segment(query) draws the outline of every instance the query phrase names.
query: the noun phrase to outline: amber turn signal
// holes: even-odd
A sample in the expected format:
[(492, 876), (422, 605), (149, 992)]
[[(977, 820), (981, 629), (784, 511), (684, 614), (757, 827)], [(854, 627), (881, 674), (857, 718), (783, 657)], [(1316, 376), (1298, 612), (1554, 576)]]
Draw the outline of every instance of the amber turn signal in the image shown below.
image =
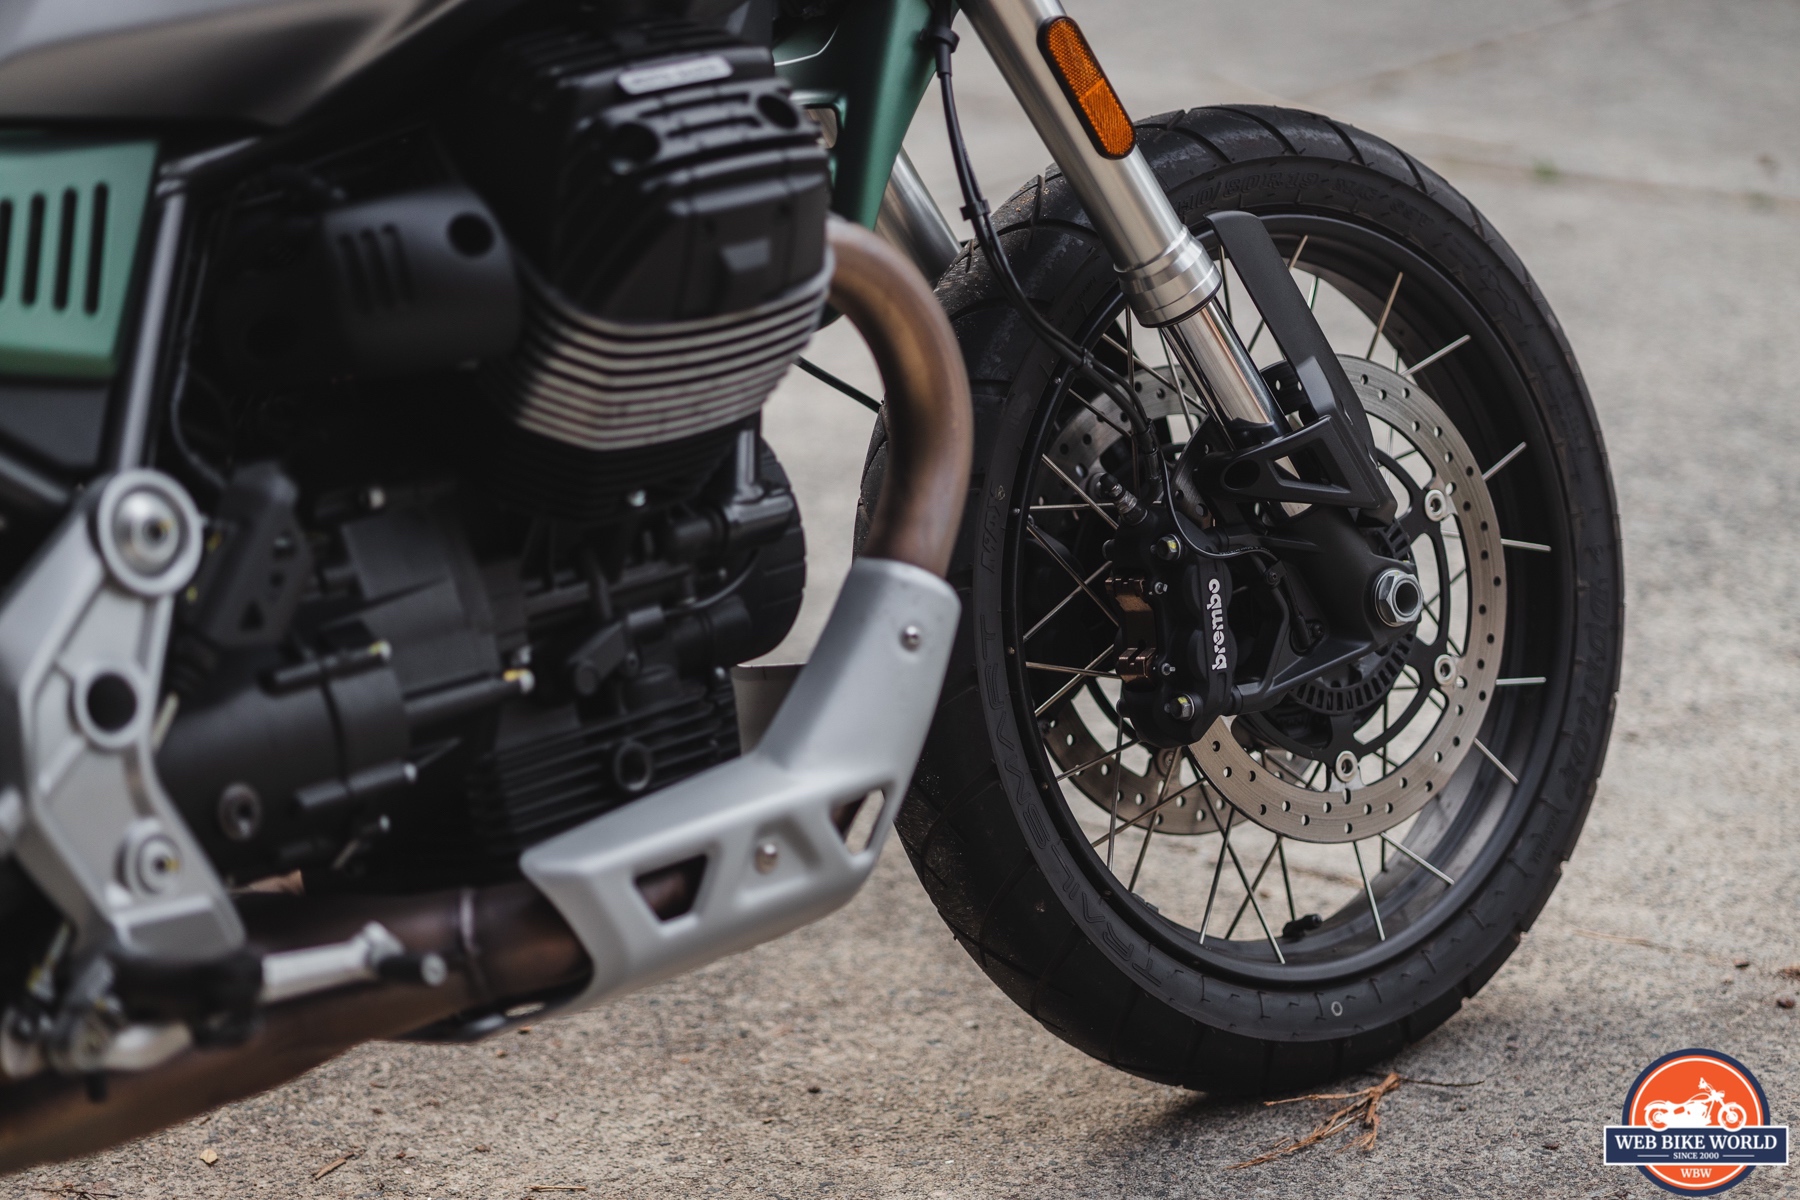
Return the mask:
[(1124, 158), (1135, 147), (1135, 131), (1116, 94), (1075, 22), (1064, 15), (1045, 23), (1039, 32), (1042, 50), (1066, 93), (1082, 117), (1084, 125), (1098, 150), (1108, 158)]

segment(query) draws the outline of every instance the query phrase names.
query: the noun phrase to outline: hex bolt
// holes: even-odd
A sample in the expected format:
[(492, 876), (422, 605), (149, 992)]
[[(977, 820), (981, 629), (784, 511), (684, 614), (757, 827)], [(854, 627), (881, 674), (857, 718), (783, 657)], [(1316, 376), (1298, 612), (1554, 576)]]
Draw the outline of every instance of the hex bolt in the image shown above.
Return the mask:
[(1197, 704), (1193, 697), (1186, 693), (1179, 693), (1166, 702), (1164, 707), (1166, 714), (1177, 720), (1185, 722), (1192, 720), (1198, 708)]
[(1358, 757), (1352, 752), (1347, 750), (1339, 753), (1333, 764), (1333, 772), (1337, 779), (1343, 782), (1349, 782), (1356, 777), (1358, 770)]
[(1158, 558), (1167, 562), (1173, 562), (1180, 557), (1182, 549), (1180, 541), (1172, 535), (1163, 535), (1152, 542), (1151, 549), (1153, 554)]
[(145, 576), (158, 576), (176, 560), (183, 543), (181, 519), (175, 507), (159, 491), (140, 487), (126, 494), (118, 503), (113, 513), (112, 535), (120, 556), (131, 569)]
[(1440, 522), (1450, 515), (1450, 507), (1446, 496), (1443, 491), (1433, 488), (1425, 493), (1422, 504), (1424, 515), (1433, 522)]
[(1176, 671), (1176, 667), (1173, 663), (1165, 661), (1158, 666), (1158, 673), (1165, 677), (1173, 675)]
[(905, 650), (915, 651), (921, 646), (923, 638), (922, 632), (918, 626), (913, 624), (908, 624), (900, 631), (900, 643)]
[(253, 839), (260, 830), (263, 812), (260, 796), (249, 784), (239, 781), (227, 785), (222, 791), (217, 806), (217, 819), (221, 830), (227, 839), (236, 842), (247, 842)]
[(774, 841), (764, 841), (756, 847), (754, 855), (754, 867), (758, 873), (767, 874), (773, 871), (778, 864), (780, 851), (779, 847)]
[(1423, 609), (1423, 593), (1416, 575), (1398, 568), (1389, 568), (1382, 571), (1374, 582), (1373, 595), (1376, 614), (1383, 624), (1393, 628), (1401, 628), (1417, 620)]
[(178, 849), (168, 837), (159, 834), (147, 838), (138, 846), (133, 863), (135, 879), (141, 890), (155, 894), (163, 893), (173, 886), (182, 869), (182, 862)]
[(1458, 661), (1453, 655), (1443, 654), (1436, 659), (1433, 666), (1433, 676), (1437, 683), (1447, 686), (1451, 684), (1457, 675)]

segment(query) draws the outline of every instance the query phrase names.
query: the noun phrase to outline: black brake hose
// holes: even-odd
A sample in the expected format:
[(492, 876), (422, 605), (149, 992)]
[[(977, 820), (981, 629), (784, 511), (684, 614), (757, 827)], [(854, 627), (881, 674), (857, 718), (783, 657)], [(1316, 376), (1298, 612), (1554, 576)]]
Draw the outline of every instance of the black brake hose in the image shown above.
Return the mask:
[(1139, 403), (1125, 380), (1096, 359), (1043, 316), (1026, 295), (1000, 243), (989, 208), (976, 179), (961, 130), (952, 84), (952, 55), (960, 39), (951, 27), (953, 12), (947, 5), (933, 4), (933, 19), (921, 37), (933, 50), (940, 87), (949, 145), (964, 203), (962, 214), (972, 225), (977, 242), (1012, 303), (1036, 334), (1080, 373), (1107, 393), (1133, 427), (1133, 434), (1142, 434), (1153, 449), (1157, 443)]
[[(1079, 372), (1107, 393), (1133, 426), (1134, 433), (1142, 433), (1151, 450), (1134, 456), (1134, 473), (1138, 470), (1140, 458), (1154, 458), (1161, 479), (1164, 502), (1172, 507), (1175, 492), (1168, 462), (1157, 450), (1157, 441), (1139, 401), (1127, 381), (1096, 359), (1043, 316), (1025, 294), (1000, 243), (989, 208), (976, 179), (961, 130), (952, 84), (952, 55), (960, 39), (951, 27), (954, 13), (944, 4), (933, 4), (933, 20), (921, 36), (934, 52), (950, 149), (964, 203), (962, 214), (974, 228), (975, 239), (1014, 306), (1040, 338)], [(1208, 559), (1228, 559), (1266, 552), (1262, 547), (1241, 547), (1225, 551), (1212, 550), (1196, 543), (1177, 522), (1171, 522), (1190, 549)]]

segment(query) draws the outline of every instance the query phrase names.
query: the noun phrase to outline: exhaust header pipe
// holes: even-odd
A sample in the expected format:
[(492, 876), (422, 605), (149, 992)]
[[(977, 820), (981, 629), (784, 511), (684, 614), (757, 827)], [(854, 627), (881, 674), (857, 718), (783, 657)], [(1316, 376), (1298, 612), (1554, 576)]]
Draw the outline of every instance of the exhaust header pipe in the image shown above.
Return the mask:
[[(438, 987), (383, 979), (272, 1003), (247, 1041), (232, 1046), (192, 1046), (152, 1068), (82, 1078), (46, 1073), (0, 1088), (0, 1174), (97, 1151), (281, 1084), (366, 1040), (401, 1037), (450, 1018), (530, 1001), (593, 1003), (784, 932), (842, 905), (868, 877), (922, 744), (956, 624), (957, 598), (941, 581), (958, 536), (972, 453), (972, 415), (960, 348), (935, 298), (910, 262), (876, 235), (832, 217), (829, 236), (836, 263), (830, 298), (867, 340), (886, 383), (890, 460), (861, 561), (841, 596), (816, 657), (755, 751), (660, 792), (655, 805), (629, 805), (532, 848), (522, 865), (531, 882), (408, 897), (247, 895), (236, 898), (253, 948), (267, 954), (350, 942), (378, 922), (416, 962), (436, 955), (449, 970)], [(881, 814), (867, 844), (851, 848), (844, 800), (876, 799)], [(880, 705), (851, 700), (886, 692)]]

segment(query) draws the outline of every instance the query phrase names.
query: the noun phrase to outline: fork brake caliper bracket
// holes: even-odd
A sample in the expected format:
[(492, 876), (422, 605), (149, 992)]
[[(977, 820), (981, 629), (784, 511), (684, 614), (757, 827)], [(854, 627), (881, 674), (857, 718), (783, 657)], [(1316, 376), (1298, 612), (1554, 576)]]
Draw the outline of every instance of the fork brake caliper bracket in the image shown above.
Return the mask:
[[(1299, 428), (1245, 449), (1205, 455), (1195, 467), (1202, 489), (1235, 500), (1360, 508), (1381, 521), (1391, 520), (1397, 504), (1374, 463), (1367, 418), (1351, 382), (1259, 217), (1241, 211), (1215, 213), (1209, 218), (1223, 248), (1286, 360), (1264, 372), (1279, 403), (1302, 422)], [(1282, 464), (1304, 461), (1323, 481), (1298, 478)]]

